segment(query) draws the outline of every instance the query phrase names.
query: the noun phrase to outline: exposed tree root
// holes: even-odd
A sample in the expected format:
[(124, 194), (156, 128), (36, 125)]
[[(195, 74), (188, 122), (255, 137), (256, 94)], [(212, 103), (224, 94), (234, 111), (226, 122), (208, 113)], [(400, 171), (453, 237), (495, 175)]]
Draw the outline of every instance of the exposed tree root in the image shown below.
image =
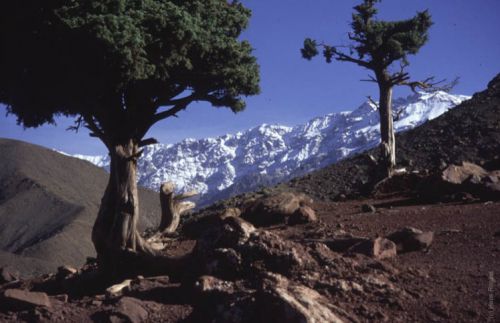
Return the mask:
[(146, 240), (146, 242), (152, 250), (161, 250), (165, 248), (165, 243), (172, 240), (179, 225), (181, 215), (194, 208), (196, 204), (190, 201), (182, 201), (198, 194), (197, 192), (193, 191), (177, 195), (174, 194), (175, 184), (171, 182), (166, 182), (161, 185), (160, 192), (161, 214), (161, 220), (158, 228), (158, 232)]

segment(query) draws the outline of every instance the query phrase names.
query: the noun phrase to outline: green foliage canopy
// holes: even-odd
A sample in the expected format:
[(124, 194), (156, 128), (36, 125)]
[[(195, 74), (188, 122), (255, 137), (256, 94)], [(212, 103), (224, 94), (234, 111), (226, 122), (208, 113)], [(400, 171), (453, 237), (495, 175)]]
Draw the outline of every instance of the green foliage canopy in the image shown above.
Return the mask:
[[(318, 46), (322, 45), (324, 58), (329, 64), (333, 59), (341, 61), (348, 61), (377, 72), (385, 71), (395, 61), (401, 60), (404, 65), (408, 65), (407, 56), (411, 54), (416, 54), (421, 47), (425, 44), (428, 38), (428, 31), (432, 23), (430, 15), (427, 11), (418, 12), (414, 18), (398, 21), (384, 21), (376, 19), (377, 10), (374, 5), (380, 0), (364, 0), (362, 4), (355, 6), (351, 24), (352, 32), (349, 33), (349, 38), (352, 43), (348, 46), (348, 52), (344, 51), (342, 47), (323, 44), (318, 44), (314, 39), (306, 38), (301, 52), (303, 57), (309, 60), (319, 54)], [(358, 55), (353, 56), (354, 52)]]
[(13, 113), (24, 126), (35, 127), (54, 120), (55, 115), (77, 116), (81, 122), (91, 129), (94, 135), (112, 142), (127, 138), (141, 139), (155, 122), (173, 116), (194, 101), (206, 101), (217, 107), (227, 107), (236, 112), (245, 108), (243, 97), (259, 93), (259, 68), (249, 43), (238, 39), (241, 32), (246, 28), (251, 12), (236, 1), (216, 0), (50, 0), (5, 0), (0, 3), (0, 102), (7, 105), (9, 113)]

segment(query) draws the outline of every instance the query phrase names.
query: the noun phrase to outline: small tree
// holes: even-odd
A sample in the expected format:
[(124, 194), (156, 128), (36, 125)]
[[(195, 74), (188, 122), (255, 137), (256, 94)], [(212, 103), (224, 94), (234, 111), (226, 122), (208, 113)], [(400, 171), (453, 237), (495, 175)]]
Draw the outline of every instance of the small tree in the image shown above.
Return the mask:
[[(53, 123), (56, 115), (76, 117), (75, 130), (82, 126), (89, 128), (91, 136), (99, 138), (107, 148), (111, 157), (110, 176), (92, 234), (100, 265), (109, 269), (117, 266), (116, 255), (127, 250), (137, 254), (154, 254), (154, 249), (138, 233), (139, 206), (136, 173), (137, 160), (141, 154), (140, 147), (155, 142), (153, 138), (143, 139), (147, 132), (157, 122), (172, 117), (195, 101), (206, 101), (217, 107), (227, 107), (236, 113), (244, 108), (242, 97), (259, 93), (259, 70), (249, 42), (237, 40), (241, 32), (246, 26), (251, 12), (236, 1), (218, 0), (96, 0), (82, 1), (66, 0), (48, 1), (26, 0), (6, 0), (0, 2), (0, 102), (7, 105), (7, 111), (17, 116), (18, 122), (26, 127), (36, 127), (45, 123)], [(173, 213), (180, 210), (177, 199), (173, 201), (171, 184), (162, 187), (162, 194), (168, 197), (170, 202), (164, 203)], [(162, 220), (161, 230), (171, 231), (172, 225)]]
[[(335, 46), (319, 43), (309, 38), (305, 39), (301, 52), (303, 57), (309, 60), (318, 54), (318, 47), (322, 47), (326, 62), (330, 63), (334, 60), (354, 63), (373, 72), (366, 81), (377, 82), (379, 89), (379, 108), (381, 137), (382, 163), (387, 176), (391, 176), (396, 165), (395, 140), (392, 111), (392, 90), (395, 85), (408, 85), (414, 92), (418, 88), (427, 89), (434, 88), (440, 82), (432, 83), (433, 78), (429, 78), (423, 81), (410, 81), (409, 74), (404, 70), (408, 65), (407, 55), (416, 54), (421, 47), (425, 44), (428, 38), (428, 31), (432, 23), (428, 11), (419, 12), (411, 19), (399, 21), (382, 21), (376, 19), (377, 10), (374, 5), (380, 0), (364, 0), (362, 4), (355, 6), (351, 24), (352, 31), (347, 36), (353, 44), (346, 46)], [(399, 69), (393, 73), (389, 70), (394, 67), (395, 62), (399, 62)]]

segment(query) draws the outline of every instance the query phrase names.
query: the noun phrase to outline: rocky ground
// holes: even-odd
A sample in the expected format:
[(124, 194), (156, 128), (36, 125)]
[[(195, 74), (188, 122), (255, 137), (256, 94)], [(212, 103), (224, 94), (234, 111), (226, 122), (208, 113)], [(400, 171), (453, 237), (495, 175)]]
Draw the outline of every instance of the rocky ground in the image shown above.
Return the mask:
[(81, 268), (60, 267), (57, 273), (19, 281), (15, 269), (3, 268), (0, 273), (0, 321), (83, 322), (446, 322), (497, 322), (500, 317), (500, 299), (497, 281), (500, 276), (500, 146), (500, 75), (489, 84), (488, 90), (475, 95), (472, 100), (420, 128), (399, 136), (400, 165), (406, 167), (406, 173), (382, 182), (374, 175), (376, 151), (372, 151), (286, 184), (233, 198), (203, 210), (185, 220), (178, 236), (167, 243), (164, 255), (176, 260), (182, 267), (168, 267), (158, 276), (136, 276), (106, 283), (99, 277), (94, 258)]
[[(106, 291), (107, 285), (93, 286), (95, 268), (91, 263), (77, 272), (62, 267), (58, 274), (27, 281), (12, 281), (3, 285), (2, 311), (0, 321), (119, 322), (279, 322), (366, 322), (378, 321), (401, 322), (487, 322), (489, 318), (500, 318), (500, 300), (496, 281), (500, 274), (500, 202), (487, 201), (422, 204), (405, 196), (329, 203), (305, 201), (316, 214), (318, 221), (302, 212), (294, 210), (297, 198), (281, 194), (264, 208), (258, 206), (267, 219), (245, 212), (238, 218), (231, 211), (193, 222), (185, 227), (186, 236), (170, 246), (170, 254), (194, 254), (188, 274), (178, 277), (137, 277), (131, 280), (130, 286), (119, 292)], [(424, 233), (416, 233), (418, 244), (380, 239), (408, 226), (420, 229)], [(256, 227), (242, 218), (254, 221)], [(431, 239), (424, 235), (432, 231)], [(306, 223), (291, 225), (284, 222)], [(276, 217), (272, 221), (268, 217), (272, 214)]]

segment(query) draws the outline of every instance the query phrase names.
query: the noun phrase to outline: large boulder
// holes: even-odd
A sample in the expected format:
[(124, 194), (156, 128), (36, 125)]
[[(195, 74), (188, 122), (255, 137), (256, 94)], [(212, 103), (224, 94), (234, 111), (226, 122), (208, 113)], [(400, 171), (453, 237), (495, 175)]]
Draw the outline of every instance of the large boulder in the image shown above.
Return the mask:
[(467, 162), (463, 162), (461, 166), (455, 165), (450, 165), (444, 169), (441, 175), (442, 180), (449, 183), (454, 184), (462, 184), (467, 181), (475, 182), (480, 183), (482, 179), (488, 175), (487, 171), (481, 167), (475, 164)]
[(137, 323), (146, 322), (149, 314), (145, 306), (141, 300), (135, 298), (129, 297), (121, 297), (116, 303), (114, 309), (110, 310), (107, 314), (109, 321), (114, 322), (118, 322)]
[(243, 218), (257, 226), (265, 226), (286, 223), (288, 218), (294, 214), (301, 206), (305, 206), (312, 203), (312, 199), (304, 194), (288, 192), (282, 192), (254, 200), (247, 201), (243, 207), (243, 211), (241, 215)]
[(463, 199), (464, 193), (472, 200), (476, 198), (481, 199), (496, 199), (500, 198), (500, 171), (488, 171), (478, 165), (468, 162), (463, 162), (462, 165), (449, 165), (437, 176), (423, 182), (420, 188), (421, 195), (425, 198), (435, 200)]
[(333, 323), (345, 322), (337, 312), (342, 312), (324, 297), (314, 290), (295, 282), (289, 280), (285, 277), (275, 274), (269, 274), (263, 285), (263, 289), (259, 292), (258, 303), (258, 312), (260, 315), (260, 321), (265, 322), (311, 323), (329, 322)]
[(257, 231), (251, 234), (249, 239), (237, 249), (241, 254), (245, 267), (252, 268), (260, 267), (263, 270), (287, 275), (295, 271), (301, 271), (307, 269), (313, 269), (317, 264), (314, 259), (303, 245), (289, 240), (284, 239), (272, 232), (265, 230)]
[(310, 207), (306, 205), (299, 207), (293, 214), (289, 216), (288, 220), (288, 224), (291, 225), (313, 223), (318, 221), (318, 219), (314, 210)]

